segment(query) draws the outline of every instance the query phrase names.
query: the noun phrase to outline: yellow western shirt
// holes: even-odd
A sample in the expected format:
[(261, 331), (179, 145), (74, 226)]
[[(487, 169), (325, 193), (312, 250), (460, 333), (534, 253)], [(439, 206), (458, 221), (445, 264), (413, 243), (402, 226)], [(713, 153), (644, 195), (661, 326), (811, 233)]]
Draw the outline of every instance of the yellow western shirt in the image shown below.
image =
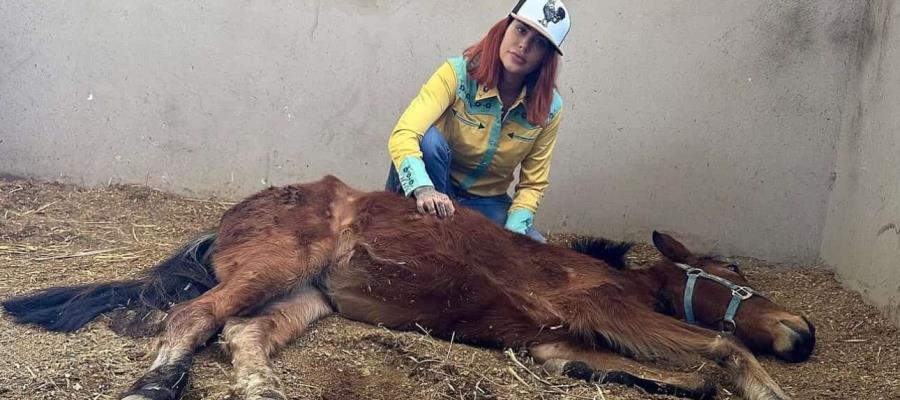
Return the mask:
[(515, 168), (521, 165), (518, 182), (509, 213), (527, 211), (531, 216), (535, 213), (548, 183), (551, 158), (556, 141), (562, 103), (559, 93), (555, 90), (548, 122), (543, 127), (530, 124), (526, 118), (527, 92), (523, 89), (504, 117), (498, 89), (481, 86), (468, 76), (464, 57), (455, 57), (448, 60), (433, 74), (407, 108), (396, 125), (389, 140), (389, 152), (406, 195), (419, 187), (432, 184), (425, 169), (419, 144), (426, 131), (432, 126), (442, 133), (452, 150), (451, 179), (456, 187), (477, 196), (493, 196), (505, 193), (513, 181)]

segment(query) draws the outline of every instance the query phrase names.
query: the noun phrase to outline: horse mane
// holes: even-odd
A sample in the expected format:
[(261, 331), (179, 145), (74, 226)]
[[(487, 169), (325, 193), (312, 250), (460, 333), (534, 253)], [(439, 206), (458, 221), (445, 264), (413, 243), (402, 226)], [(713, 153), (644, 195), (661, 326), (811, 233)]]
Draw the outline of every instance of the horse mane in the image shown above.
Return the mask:
[(626, 242), (618, 242), (598, 237), (581, 237), (574, 240), (568, 244), (568, 248), (580, 253), (584, 254), (603, 261), (617, 269), (621, 270), (626, 268), (624, 256), (632, 247), (634, 243)]

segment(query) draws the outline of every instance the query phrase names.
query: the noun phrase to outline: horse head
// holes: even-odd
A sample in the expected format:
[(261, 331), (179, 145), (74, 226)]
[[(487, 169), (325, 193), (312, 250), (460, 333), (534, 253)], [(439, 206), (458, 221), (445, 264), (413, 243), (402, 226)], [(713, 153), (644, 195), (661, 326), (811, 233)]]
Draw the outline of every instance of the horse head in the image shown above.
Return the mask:
[(653, 244), (666, 259), (650, 267), (663, 277), (662, 296), (675, 317), (684, 319), (689, 323), (710, 329), (732, 333), (755, 353), (770, 354), (789, 362), (798, 362), (807, 360), (815, 347), (815, 328), (808, 319), (778, 304), (752, 287), (737, 265), (720, 259), (695, 255), (671, 236), (653, 231)]

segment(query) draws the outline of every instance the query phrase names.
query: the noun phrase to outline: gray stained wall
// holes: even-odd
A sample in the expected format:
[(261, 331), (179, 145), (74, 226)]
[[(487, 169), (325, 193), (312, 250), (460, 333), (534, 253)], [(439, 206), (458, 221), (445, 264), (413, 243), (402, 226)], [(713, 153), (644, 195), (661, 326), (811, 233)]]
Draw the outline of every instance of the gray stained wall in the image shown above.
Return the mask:
[(835, 267), (846, 286), (857, 291), (876, 304), (882, 305), (896, 321), (900, 321), (900, 218), (900, 6), (894, 1), (871, 1), (865, 11), (858, 57), (851, 67), (855, 70), (846, 107), (847, 117), (843, 123), (837, 153), (835, 182), (829, 204), (821, 255), (826, 263)]
[[(552, 184), (536, 221), (544, 231), (589, 233), (646, 242), (652, 229), (669, 230), (700, 250), (789, 262), (815, 262), (822, 256), (840, 266), (853, 261), (828, 255), (836, 242), (896, 238), (896, 228), (878, 238), (867, 234), (884, 218), (856, 219), (876, 201), (864, 188), (874, 184), (895, 203), (896, 185), (873, 157), (897, 153), (882, 141), (891, 138), (895, 86), (874, 94), (869, 90), (896, 76), (874, 64), (890, 64), (891, 47), (875, 33), (877, 1), (847, 0), (741, 0), (605, 1), (569, 0), (573, 23), (560, 82), (566, 113), (553, 166)], [(135, 182), (189, 195), (237, 198), (265, 187), (335, 175), (363, 189), (381, 188), (388, 165), (385, 142), (399, 114), (438, 65), (476, 40), (516, 2), (351, 0), (347, 1), (196, 2), (76, 1), (34, 2), (10, 0), (0, 6), (0, 172), (91, 185)], [(869, 236), (858, 238), (825, 223), (856, 225)], [(861, 282), (871, 278), (844, 274)]]

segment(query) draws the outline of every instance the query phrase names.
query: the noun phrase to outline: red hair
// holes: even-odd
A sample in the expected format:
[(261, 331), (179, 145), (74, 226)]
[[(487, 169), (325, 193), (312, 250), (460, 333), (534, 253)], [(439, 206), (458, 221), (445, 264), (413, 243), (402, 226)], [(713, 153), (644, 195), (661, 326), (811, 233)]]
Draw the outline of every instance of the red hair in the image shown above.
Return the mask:
[[(467, 73), (481, 85), (491, 88), (496, 88), (500, 82), (504, 69), (499, 54), (500, 46), (506, 31), (512, 19), (507, 18), (497, 22), (480, 41), (466, 49), (463, 53), (468, 65)], [(559, 59), (555, 50), (549, 47), (540, 66), (525, 78), (525, 82), (528, 99), (526, 103), (527, 119), (532, 125), (543, 126), (547, 124), (553, 97), (553, 92), (556, 87), (556, 81)]]

